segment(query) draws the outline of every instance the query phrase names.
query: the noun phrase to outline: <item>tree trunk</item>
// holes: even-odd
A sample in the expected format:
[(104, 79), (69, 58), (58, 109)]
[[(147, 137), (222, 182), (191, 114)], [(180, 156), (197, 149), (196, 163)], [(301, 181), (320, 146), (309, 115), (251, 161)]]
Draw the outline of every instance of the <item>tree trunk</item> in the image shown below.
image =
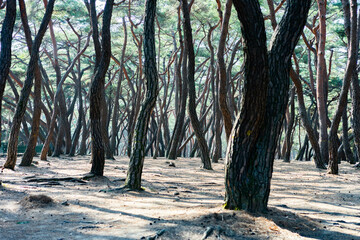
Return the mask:
[(358, 50), (358, 44), (357, 21), (357, 0), (350, 0), (351, 4), (350, 11), (350, 29), (350, 35), (348, 47), (348, 57), (346, 69), (341, 92), (335, 115), (331, 125), (329, 140), (330, 156), (328, 168), (328, 173), (333, 174), (338, 174), (338, 161), (337, 156), (338, 144), (336, 143), (337, 139), (337, 133), (341, 118), (342, 115), (347, 103), (347, 95), (350, 84), (353, 76), (356, 69)]
[(187, 72), (188, 96), (188, 112), (190, 117), (191, 123), (195, 133), (200, 148), (201, 154), (202, 167), (206, 169), (212, 169), (209, 155), (209, 151), (204, 135), (201, 125), (197, 116), (196, 107), (196, 95), (194, 75), (195, 73), (195, 59), (193, 42), (189, 11), (187, 0), (182, 0), (182, 8), (184, 21), (185, 43), (187, 45), (188, 55), (188, 61), (187, 66), (188, 70)]
[(230, 139), (226, 160), (225, 179), (226, 196), (225, 201), (225, 208), (232, 209), (242, 209), (253, 212), (266, 210), (270, 191), (270, 183), (276, 146), (280, 132), (288, 100), (290, 59), (306, 21), (308, 12), (311, 4), (311, 0), (289, 0), (283, 17), (272, 38), (269, 54), (267, 52), (264, 22), (258, 1), (243, 0), (234, 2), (242, 28), (245, 46), (245, 92), (243, 99), (243, 106), (234, 126)]
[(144, 29), (144, 58), (145, 56), (144, 66), (146, 82), (146, 97), (144, 103), (143, 103), (137, 120), (134, 138), (134, 143), (128, 169), (127, 176), (125, 183), (125, 187), (136, 190), (141, 190), (141, 177), (145, 155), (146, 137), (151, 114), (155, 106), (158, 90), (158, 75), (156, 67), (156, 56), (154, 23), (156, 11), (156, 0), (147, 0), (146, 3)]
[[(95, 64), (95, 70), (90, 89), (90, 113), (91, 135), (91, 163), (92, 161), (91, 173), (98, 176), (103, 176), (105, 160), (102, 129), (101, 112), (103, 101), (102, 102), (103, 97), (105, 77), (110, 62), (111, 52), (111, 41), (110, 26), (114, 0), (107, 0), (105, 6), (103, 15), (102, 38), (102, 44), (101, 57), (97, 59), (98, 64)], [(97, 21), (94, 21), (94, 17), (96, 20), (95, 0), (91, 0), (91, 13), (93, 32), (93, 37), (97, 42), (94, 29), (97, 29)]]
[(351, 149), (350, 142), (349, 144), (348, 127), (348, 120), (347, 111), (347, 107), (345, 107), (342, 117), (343, 136), (342, 141), (343, 146), (346, 160), (351, 164), (355, 164), (356, 163), (355, 158)]
[[(358, 72), (354, 72), (354, 73), (351, 80), (352, 86), (352, 122), (351, 120), (354, 135), (354, 139), (356, 155), (360, 157), (360, 88), (358, 76)], [(345, 26), (345, 32), (349, 40), (350, 36), (350, 5), (349, 0), (342, 0), (344, 14)], [(360, 14), (358, 17), (357, 30), (358, 34), (360, 34)], [(359, 47), (358, 44), (357, 47)]]
[(320, 146), (319, 146), (317, 134), (313, 128), (307, 113), (305, 106), (303, 91), (301, 81), (297, 73), (292, 69), (290, 71), (290, 76), (293, 82), (296, 87), (296, 90), (298, 98), (299, 113), (304, 127), (306, 131), (313, 149), (314, 149), (315, 154), (314, 159), (316, 167), (321, 169), (325, 169), (326, 167), (324, 162), (321, 157)]
[(284, 156), (284, 162), (290, 162), (290, 158), (292, 146), (292, 139), (293, 127), (295, 120), (295, 87), (293, 87), (291, 91), (289, 106), (290, 111), (291, 109), (290, 117), (285, 136), (286, 146), (287, 146), (286, 149)]
[(0, 70), (0, 145), (1, 147), (2, 128), (3, 124), (2, 123), (2, 115), (1, 113), (3, 96), (8, 75), (9, 75), (9, 71), (11, 64), (11, 57), (12, 35), (16, 17), (16, 0), (7, 0), (6, 3), (6, 9), (5, 18), (2, 25), (1, 35)]
[(226, 65), (224, 59), (225, 48), (226, 40), (228, 33), (229, 21), (231, 14), (232, 0), (227, 0), (222, 24), (220, 39), (218, 47), (217, 56), (217, 65), (218, 63), (220, 81), (219, 88), (219, 99), (218, 97), (219, 104), (223, 117), (226, 136), (226, 140), (228, 141), (232, 128), (232, 119), (231, 114), (228, 107), (227, 100), (227, 85), (228, 85), (226, 73)]
[[(42, 79), (40, 70), (37, 62), (35, 63), (34, 82), (34, 106), (32, 124), (30, 137), (29, 142), (26, 149), (21, 161), (20, 166), (30, 166), (34, 157), (36, 153), (35, 148), (37, 143), (40, 127), (41, 105), (41, 89)], [(24, 30), (28, 49), (31, 55), (32, 41), (30, 28), (28, 22), (24, 0), (19, 0), (19, 3), (22, 23)]]
[(316, 90), (317, 106), (319, 117), (319, 121), (320, 135), (319, 142), (321, 154), (321, 157), (326, 164), (329, 160), (328, 132), (327, 131), (327, 105), (325, 88), (327, 80), (327, 76), (325, 56), (326, 30), (326, 0), (317, 0), (319, 11), (319, 34), (317, 56), (317, 83)]
[(4, 165), (5, 168), (14, 169), (16, 163), (17, 157), (17, 152), (18, 138), (22, 121), (26, 110), (26, 106), (29, 98), (34, 79), (35, 71), (36, 64), (39, 58), (39, 49), (44, 35), (46, 31), (51, 18), (55, 0), (50, 0), (46, 8), (46, 11), (42, 21), (38, 32), (36, 36), (32, 46), (30, 60), (28, 65), (26, 77), (16, 109), (10, 134), (7, 153), (7, 159)]
[(179, 63), (176, 69), (177, 73), (176, 72), (177, 79), (181, 82), (180, 103), (180, 109), (176, 119), (176, 121), (172, 137), (171, 146), (167, 158), (170, 159), (176, 159), (178, 150), (183, 137), (183, 128), (185, 119), (186, 109), (186, 102), (188, 94), (188, 87), (186, 79), (187, 73), (187, 61), (188, 57), (187, 50), (187, 45), (183, 44), (183, 40), (182, 40), (180, 23), (179, 22), (178, 31), (179, 29), (180, 47), (181, 49)]
[(125, 55), (127, 43), (127, 35), (126, 22), (124, 16), (122, 20), (123, 20), (124, 37), (124, 41), (122, 49), (122, 53), (120, 61), (120, 69), (119, 78), (117, 86), (115, 98), (114, 103), (114, 107), (112, 119), (112, 133), (110, 143), (110, 147), (113, 154), (114, 155), (116, 151), (115, 152), (116, 144), (116, 137), (118, 134), (119, 130), (118, 126), (119, 110), (119, 101), (121, 88), (121, 84), (123, 79), (123, 72)]

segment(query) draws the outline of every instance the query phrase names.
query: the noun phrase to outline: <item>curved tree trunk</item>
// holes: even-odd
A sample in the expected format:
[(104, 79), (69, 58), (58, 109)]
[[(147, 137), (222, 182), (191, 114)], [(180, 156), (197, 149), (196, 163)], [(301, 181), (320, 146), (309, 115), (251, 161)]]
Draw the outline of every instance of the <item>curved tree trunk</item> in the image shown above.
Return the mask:
[(217, 60), (219, 71), (220, 84), (219, 85), (219, 97), (218, 99), (220, 108), (223, 116), (226, 138), (228, 140), (231, 133), (232, 127), (232, 118), (227, 103), (227, 87), (228, 83), (227, 82), (226, 69), (226, 65), (224, 59), (225, 48), (226, 40), (228, 33), (229, 21), (231, 14), (232, 0), (227, 0), (222, 24), (220, 39), (218, 47), (217, 56)]
[(209, 150), (206, 141), (204, 137), (204, 133), (199, 121), (196, 110), (196, 95), (194, 73), (195, 75), (195, 59), (193, 42), (191, 25), (190, 21), (189, 8), (187, 0), (182, 0), (182, 8), (184, 21), (185, 43), (188, 49), (188, 61), (187, 66), (188, 70), (187, 73), (188, 95), (188, 111), (192, 126), (194, 130), (200, 148), (201, 154), (202, 167), (206, 169), (212, 169), (209, 154)]
[(245, 84), (243, 96), (243, 106), (236, 120), (231, 134), (226, 158), (225, 177), (225, 187), (226, 191), (225, 202), (225, 208), (230, 209), (235, 209), (256, 210), (257, 206), (251, 206), (251, 200), (246, 198), (251, 197), (250, 192), (254, 186), (247, 186), (248, 179), (252, 175), (253, 167), (250, 163), (254, 161), (255, 155), (255, 147), (258, 140), (259, 133), (264, 121), (266, 97), (269, 78), (268, 60), (266, 44), (266, 39), (264, 22), (259, 3), (256, 1), (242, 0), (244, 1), (234, 1), (234, 5), (241, 23), (241, 28), (244, 40), (245, 70)]
[(290, 71), (290, 76), (296, 88), (299, 110), (298, 110), (304, 127), (307, 133), (308, 138), (315, 153), (314, 159), (316, 167), (321, 169), (325, 169), (326, 167), (324, 162), (321, 157), (320, 147), (318, 142), (318, 138), (316, 133), (312, 126), (311, 122), (308, 116), (305, 106), (303, 91), (302, 85), (299, 77), (292, 68)]
[(350, 0), (350, 35), (348, 47), (348, 57), (346, 69), (341, 92), (335, 115), (331, 125), (329, 140), (330, 156), (328, 168), (328, 173), (333, 174), (338, 174), (338, 161), (337, 152), (338, 148), (337, 139), (337, 133), (341, 118), (342, 115), (347, 103), (347, 95), (351, 80), (354, 75), (356, 69), (358, 50), (358, 44), (357, 21), (357, 0)]
[(158, 92), (158, 75), (156, 67), (155, 31), (154, 27), (154, 23), (156, 11), (156, 0), (147, 0), (146, 3), (144, 29), (144, 58), (145, 56), (144, 66), (146, 82), (146, 97), (143, 103), (137, 120), (134, 138), (134, 142), (130, 159), (129, 166), (125, 183), (125, 187), (136, 190), (141, 190), (141, 178), (145, 155), (146, 139), (147, 132), (149, 125), (150, 117), (155, 105)]
[(243, 209), (249, 211), (266, 211), (270, 190), (270, 183), (276, 146), (281, 128), (288, 100), (290, 59), (306, 21), (308, 12), (311, 4), (311, 0), (289, 0), (284, 15), (275, 31), (271, 42), (269, 54), (267, 52), (264, 22), (258, 2), (247, 0), (233, 2), (242, 25), (242, 30), (245, 42), (245, 93), (243, 101), (243, 106), (234, 126), (230, 139), (226, 160), (225, 185), (226, 190), (225, 207), (231, 209)]
[[(215, 56), (214, 49), (212, 45), (212, 39), (211, 41), (212, 33), (217, 27), (217, 25), (215, 26), (210, 28), (207, 36), (207, 40), (210, 51), (210, 79), (212, 91), (213, 99), (214, 103), (213, 104), (213, 112), (215, 120), (214, 122), (213, 129), (213, 133), (215, 136), (215, 141), (213, 154), (212, 158), (212, 162), (217, 163), (222, 154), (221, 143), (221, 112), (219, 106), (219, 90), (218, 92), (219, 86), (219, 76), (216, 72), (215, 67)], [(210, 144), (213, 142), (211, 141), (209, 145), (209, 150), (211, 149)]]
[[(41, 89), (42, 79), (40, 70), (37, 62), (35, 63), (34, 84), (34, 106), (31, 131), (29, 142), (26, 149), (21, 161), (20, 166), (30, 166), (34, 157), (36, 153), (35, 148), (37, 143), (40, 127), (41, 105)], [(19, 4), (20, 8), (21, 18), (25, 34), (27, 45), (31, 55), (32, 41), (30, 27), (29, 27), (26, 13), (26, 9), (25, 5), (24, 0), (19, 0)]]
[(22, 120), (26, 110), (26, 106), (29, 98), (33, 82), (35, 71), (36, 64), (39, 58), (39, 49), (44, 35), (46, 31), (52, 15), (55, 0), (50, 0), (46, 8), (46, 11), (42, 21), (38, 32), (36, 36), (32, 46), (30, 60), (28, 66), (26, 77), (16, 109), (10, 134), (7, 153), (7, 158), (6, 162), (3, 167), (7, 168), (14, 169), (16, 163), (17, 157), (17, 152), (18, 138), (20, 130)]
[[(354, 139), (356, 155), (359, 157), (360, 155), (360, 88), (358, 76), (358, 72), (354, 72), (354, 73), (351, 80), (352, 86), (352, 122), (351, 120), (354, 135)], [(350, 5), (349, 0), (342, 0), (344, 14), (345, 26), (345, 32), (349, 40), (350, 36)], [(358, 17), (357, 27), (357, 31), (359, 35), (360, 33), (360, 14)], [(358, 40), (358, 44), (359, 44), (359, 38)], [(358, 45), (356, 46), (359, 47)]]
[(2, 121), (2, 117), (1, 113), (3, 96), (8, 75), (9, 75), (9, 71), (11, 64), (11, 57), (12, 35), (16, 17), (16, 0), (8, 0), (6, 3), (6, 9), (5, 18), (2, 25), (1, 35), (0, 70), (0, 147), (1, 145)]
[[(111, 52), (111, 40), (110, 27), (113, 5), (114, 0), (107, 0), (105, 6), (103, 16), (102, 39), (102, 50), (100, 59), (96, 65), (95, 70), (90, 89), (90, 110), (91, 132), (91, 163), (92, 161), (91, 173), (98, 176), (103, 176), (105, 160), (102, 129), (101, 114), (101, 109), (107, 106), (102, 106), (103, 102), (103, 97), (105, 76), (110, 62)], [(94, 29), (97, 28), (97, 21), (93, 21), (96, 17), (95, 4), (95, 0), (91, 0), (91, 13), (93, 32), (93, 39), (96, 38)], [(99, 54), (97, 50), (95, 54)]]

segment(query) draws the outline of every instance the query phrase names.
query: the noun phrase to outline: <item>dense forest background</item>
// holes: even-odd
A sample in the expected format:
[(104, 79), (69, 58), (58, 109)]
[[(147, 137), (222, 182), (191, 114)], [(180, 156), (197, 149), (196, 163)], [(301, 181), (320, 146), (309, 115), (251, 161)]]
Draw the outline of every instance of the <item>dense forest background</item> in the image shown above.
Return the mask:
[[(110, 26), (111, 40), (110, 46), (105, 40), (105, 1), (97, 0), (96, 5), (97, 21), (91, 20), (90, 9), (95, 2), (72, 0), (56, 1), (48, 28), (39, 47), (39, 60), (33, 60), (30, 53), (32, 38), (34, 46), (40, 34), (46, 6), (55, 3), (44, 0), (25, 1), (21, 0), (16, 15), (11, 48), (11, 64), (2, 99), (1, 124), (1, 150), (8, 155), (5, 167), (15, 168), (11, 156), (24, 152), (21, 165), (30, 165), (36, 151), (44, 161), (47, 155), (85, 155), (91, 153), (91, 135), (90, 106), (92, 93), (91, 86), (102, 56), (106, 55), (106, 50), (111, 47), (110, 62), (103, 81), (102, 97), (97, 100), (101, 132), (101, 139), (107, 159), (113, 159), (114, 155), (130, 155), (137, 133), (136, 124), (139, 120), (141, 105), (149, 94), (144, 69), (145, 65), (143, 47), (146, 40), (145, 21), (145, 0), (114, 1)], [(208, 169), (201, 150), (203, 145), (186, 108), (188, 96), (195, 98), (195, 106), (188, 103), (198, 116), (202, 134), (205, 139), (209, 155), (213, 163), (225, 157), (230, 127), (240, 112), (245, 85), (244, 71), (246, 59), (244, 55), (244, 41), (236, 10), (231, 7), (231, 1), (190, 1), (189, 7), (195, 58), (195, 94), (186, 80), (189, 69), (187, 64), (186, 23), (179, 0), (157, 1), (154, 34), (158, 83), (154, 108), (150, 113), (144, 152), (146, 156), (171, 158), (202, 156), (203, 166)], [(288, 162), (293, 159), (308, 160), (315, 158), (316, 167), (324, 168), (334, 154), (331, 149), (335, 148), (339, 157), (331, 162), (330, 173), (338, 173), (332, 162), (348, 161), (354, 163), (358, 162), (356, 105), (358, 82), (356, 60), (349, 71), (347, 64), (351, 56), (350, 37), (359, 33), (353, 3), (345, 0), (328, 1), (312, 1), (305, 27), (292, 55), (292, 62), (288, 105), (276, 149), (276, 157)], [(270, 45), (271, 37), (287, 8), (288, 1), (269, 1), (259, 1), (265, 24), (266, 44)], [(1, 25), (5, 26), (5, 6), (12, 1), (0, 2), (4, 5), (0, 12)], [(29, 77), (29, 69), (33, 63), (34, 81)], [(98, 40), (94, 41), (94, 21), (97, 27)], [(228, 33), (223, 31), (229, 13)], [(223, 118), (226, 107), (228, 116)], [(337, 115), (341, 108), (341, 120)], [(1, 45), (1, 50), (10, 47)], [(39, 128), (34, 120), (39, 119)], [(29, 99), (21, 97), (27, 93)], [(96, 46), (101, 43), (100, 52)], [(265, 90), (255, 89), (260, 93)]]

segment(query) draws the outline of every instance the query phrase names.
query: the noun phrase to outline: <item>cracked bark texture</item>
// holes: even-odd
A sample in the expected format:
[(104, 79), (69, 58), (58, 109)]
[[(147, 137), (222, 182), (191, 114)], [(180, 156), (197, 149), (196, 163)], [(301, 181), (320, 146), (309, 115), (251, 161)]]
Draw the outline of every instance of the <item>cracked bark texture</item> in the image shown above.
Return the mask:
[(253, 212), (266, 211), (270, 190), (270, 185), (276, 148), (288, 101), (289, 83), (289, 75), (291, 63), (291, 56), (305, 24), (310, 6), (312, 0), (289, 0), (284, 15), (275, 31), (271, 40), (269, 54), (267, 50), (263, 16), (258, 1), (240, 0), (233, 2), (241, 24), (245, 46), (244, 50), (245, 58), (245, 83), (242, 107), (234, 125), (230, 139), (227, 153), (225, 171), (225, 186), (226, 190), (225, 203), (225, 209), (241, 209)]
[(136, 123), (129, 166), (125, 183), (125, 187), (136, 190), (141, 190), (141, 178), (145, 155), (146, 141), (146, 136), (148, 131), (151, 114), (155, 106), (158, 92), (158, 75), (156, 67), (155, 29), (154, 24), (156, 12), (156, 0), (147, 0), (146, 3), (144, 29), (144, 39), (143, 48), (145, 60), (144, 63), (144, 70), (146, 82), (146, 96), (144, 102), (142, 103), (140, 112)]
[(91, 134), (91, 159), (92, 165), (90, 173), (99, 176), (103, 176), (105, 160), (105, 155), (102, 130), (101, 112), (103, 100), (103, 92), (106, 72), (109, 66), (111, 54), (111, 41), (110, 26), (114, 0), (107, 0), (105, 6), (103, 16), (102, 37), (101, 50), (99, 54), (98, 37), (94, 35), (97, 28), (97, 22), (94, 18), (96, 19), (95, 0), (91, 0), (91, 13), (93, 32), (94, 45), (96, 50), (96, 59), (95, 70), (90, 89), (90, 112)]

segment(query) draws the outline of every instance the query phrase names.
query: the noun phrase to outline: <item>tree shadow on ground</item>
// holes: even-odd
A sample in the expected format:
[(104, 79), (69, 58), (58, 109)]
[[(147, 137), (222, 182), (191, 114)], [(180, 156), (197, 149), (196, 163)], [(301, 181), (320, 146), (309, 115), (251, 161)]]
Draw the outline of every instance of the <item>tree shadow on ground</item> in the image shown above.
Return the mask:
[[(324, 240), (359, 240), (360, 236), (356, 236), (348, 234), (329, 230), (315, 219), (310, 218), (274, 208), (270, 208), (268, 212), (264, 214), (250, 214), (243, 211), (230, 211), (218, 209), (216, 212), (204, 215), (200, 217), (188, 220), (175, 220), (173, 226), (169, 228), (164, 228), (165, 232), (161, 239), (201, 239), (207, 234), (206, 239), (210, 240), (215, 239), (221, 239), (225, 240), (230, 239), (244, 240), (251, 239), (261, 240), (266, 239), (297, 239), (301, 237), (305, 237)], [(283, 228), (291, 232), (282, 230)], [(159, 229), (162, 225), (158, 225)]]
[(317, 239), (336, 240), (359, 240), (360, 236), (356, 236), (349, 234), (328, 230), (326, 226), (320, 223), (320, 220), (299, 215), (292, 212), (288, 211), (281, 210), (277, 208), (269, 208), (269, 211), (265, 214), (263, 216), (272, 221), (281, 228), (286, 229), (292, 232), (297, 233), (301, 236), (313, 238)]

